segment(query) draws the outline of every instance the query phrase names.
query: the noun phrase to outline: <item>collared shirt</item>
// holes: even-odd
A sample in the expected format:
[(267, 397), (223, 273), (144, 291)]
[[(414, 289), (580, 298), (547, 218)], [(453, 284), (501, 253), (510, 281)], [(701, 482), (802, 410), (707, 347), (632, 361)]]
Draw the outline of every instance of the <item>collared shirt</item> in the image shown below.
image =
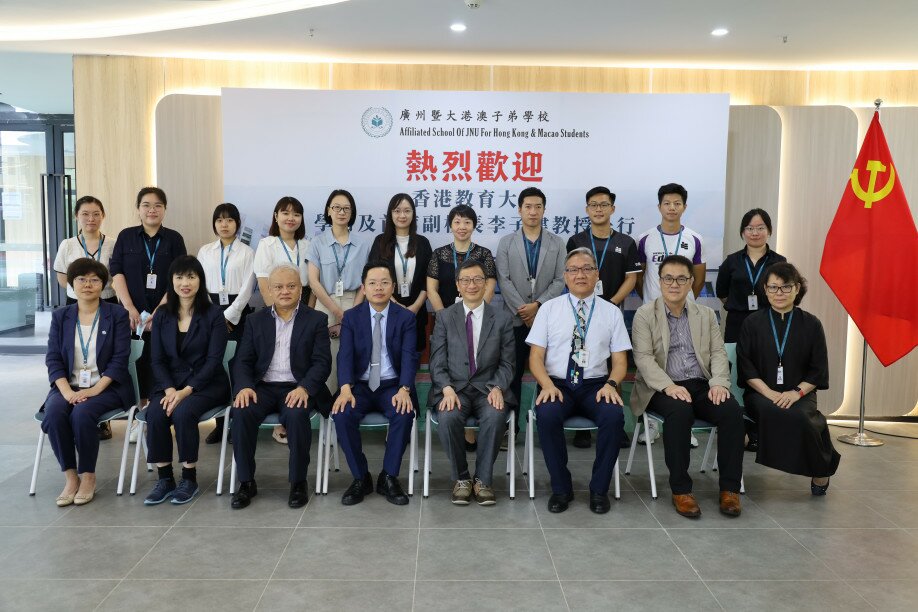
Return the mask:
[(666, 372), (672, 381), (683, 381), (693, 379), (704, 379), (705, 377), (696, 355), (692, 340), (688, 317), (687, 308), (683, 307), (681, 315), (677, 317), (673, 316), (668, 308), (664, 306), (666, 314), (670, 337), (670, 344), (667, 356)]
[(291, 249), (289, 246), (285, 245), (280, 237), (272, 236), (266, 236), (259, 240), (254, 258), (254, 271), (257, 278), (267, 278), (274, 267), (283, 264), (291, 264), (298, 268), (301, 282), (305, 288), (308, 284), (308, 270), (307, 259), (310, 246), (310, 241), (304, 237), (296, 242), (297, 246)]
[(234, 325), (238, 324), (239, 320), (251, 297), (254, 289), (254, 251), (247, 245), (237, 239), (228, 247), (222, 249), (222, 257), (226, 265), (224, 285), (221, 267), (221, 242), (218, 238), (215, 242), (203, 245), (200, 249), (197, 256), (204, 270), (207, 292), (211, 294), (224, 293), (237, 296), (224, 311), (224, 317)]
[[(63, 240), (58, 249), (53, 266), (54, 271), (62, 274), (66, 274), (68, 266), (76, 260), (87, 257), (80, 235)], [(112, 236), (104, 236), (101, 247), (96, 252), (92, 252), (87, 255), (108, 267), (114, 248), (116, 238)], [(101, 299), (108, 299), (116, 296), (110, 280), (101, 293)], [(71, 286), (67, 284), (66, 293), (69, 298), (76, 299), (76, 294)]]
[(339, 243), (332, 233), (330, 228), (312, 239), (309, 250), (308, 260), (320, 270), (320, 281), (323, 287), (329, 295), (334, 295), (335, 285), (339, 278), (338, 267), (344, 266), (340, 276), (344, 284), (344, 291), (356, 291), (362, 283), (361, 275), (369, 254), (369, 246), (362, 241), (356, 240), (353, 231), (349, 232), (347, 243), (343, 246)]
[[(396, 373), (389, 355), (386, 340), (386, 334), (388, 318), (390, 308), (388, 304), (381, 313), (383, 316), (379, 322), (381, 334), (380, 373), (380, 380), (388, 380), (398, 377)], [(360, 342), (369, 342), (372, 347), (372, 336), (374, 328), (376, 324), (376, 316), (377, 312), (371, 304), (369, 307), (369, 314), (371, 335), (369, 339), (361, 339)], [(370, 368), (370, 364), (360, 378), (360, 380), (365, 381), (369, 380)]]
[[(643, 281), (643, 304), (649, 303), (662, 295), (659, 277), (659, 264), (667, 254), (672, 255), (677, 254), (687, 257), (695, 266), (704, 263), (702, 235), (685, 226), (681, 226), (681, 240), (679, 232), (672, 234), (663, 233), (659, 225), (641, 234), (638, 240), (638, 253), (639, 261), (645, 265)], [(688, 299), (694, 300), (694, 293), (689, 290)]]
[[(161, 226), (154, 236), (147, 235), (142, 225), (123, 229), (118, 235), (109, 265), (110, 273), (114, 276), (120, 273), (124, 276), (130, 298), (137, 310), (152, 313), (161, 301), (170, 283), (168, 272), (173, 260), (187, 253), (183, 238), (178, 232)], [(155, 289), (146, 289), (147, 276), (150, 272), (150, 260), (147, 253), (147, 248), (152, 256), (154, 248), (153, 273), (157, 276)]]
[(271, 306), (271, 313), (275, 321), (275, 345), (272, 359), (264, 376), (264, 382), (296, 382), (290, 362), (290, 353), (292, 333), (299, 306), (299, 302), (292, 315), (288, 321), (284, 321), (277, 313), (275, 307)]
[[(564, 294), (545, 303), (538, 311), (526, 340), (529, 345), (542, 347), (546, 350), (545, 361), (546, 369), (550, 377), (566, 379), (576, 319), (577, 298), (569, 294)], [(588, 352), (588, 364), (584, 371), (584, 377), (588, 379), (608, 376), (608, 359), (612, 353), (626, 351), (632, 348), (621, 310), (606, 300), (597, 298), (585, 339), (585, 347)], [(585, 299), (586, 317), (590, 319), (590, 307), (593, 300), (591, 295)]]
[(472, 312), (473, 332), (473, 349), (476, 356), (478, 353), (479, 341), (483, 318), (484, 302), (478, 305), (474, 310), (469, 308), (463, 300), (464, 313), (467, 320), (469, 312)]

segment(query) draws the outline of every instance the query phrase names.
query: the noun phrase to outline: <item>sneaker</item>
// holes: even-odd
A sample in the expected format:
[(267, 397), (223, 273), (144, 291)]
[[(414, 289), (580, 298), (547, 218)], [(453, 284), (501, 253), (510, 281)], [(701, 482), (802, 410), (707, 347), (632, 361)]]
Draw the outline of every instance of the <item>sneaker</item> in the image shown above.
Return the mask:
[(129, 442), (132, 444), (136, 444), (138, 440), (139, 431), (139, 427), (136, 421), (133, 421), (131, 429), (129, 435)]
[(458, 505), (469, 505), (472, 492), (472, 480), (457, 480), (453, 488), (451, 499), (452, 503)]
[(690, 434), (690, 444), (691, 448), (698, 448), (699, 446), (699, 442), (696, 437), (692, 434)]
[(174, 478), (163, 478), (158, 480), (153, 489), (144, 500), (144, 505), (156, 505), (164, 502), (167, 498), (172, 497), (176, 489), (176, 483)]
[(496, 501), (494, 493), (491, 487), (482, 483), (481, 479), (475, 478), (473, 488), (474, 496), (477, 503), (482, 506), (488, 506), (496, 504)]
[[(658, 421), (651, 419), (648, 422), (648, 429), (650, 433), (650, 443), (652, 444), (656, 439), (660, 437)], [(639, 436), (638, 441), (639, 444), (646, 444), (647, 437), (646, 436), (646, 432), (642, 432)]]
[(199, 490), (197, 482), (193, 480), (181, 479), (174, 491), (171, 503), (174, 504), (184, 504), (190, 502)]

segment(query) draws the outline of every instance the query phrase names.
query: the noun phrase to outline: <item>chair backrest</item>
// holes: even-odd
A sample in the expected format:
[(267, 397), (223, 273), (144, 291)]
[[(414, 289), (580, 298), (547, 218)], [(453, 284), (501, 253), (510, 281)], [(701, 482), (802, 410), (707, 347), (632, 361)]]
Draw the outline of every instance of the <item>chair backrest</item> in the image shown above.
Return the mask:
[(725, 348), (730, 366), (731, 393), (740, 406), (744, 406), (743, 397), (743, 391), (737, 384), (738, 375), (736, 363), (736, 343), (725, 343)]
[(134, 393), (135, 404), (140, 409), (140, 396), (139, 385), (136, 366), (136, 362), (142, 354), (144, 346), (144, 341), (141, 339), (132, 339), (128, 365), (128, 370), (132, 382)]
[(223, 367), (230, 382), (230, 392), (232, 395), (232, 385), (231, 374), (229, 364), (235, 355), (237, 344), (235, 340), (228, 341), (224, 352), (223, 363)]

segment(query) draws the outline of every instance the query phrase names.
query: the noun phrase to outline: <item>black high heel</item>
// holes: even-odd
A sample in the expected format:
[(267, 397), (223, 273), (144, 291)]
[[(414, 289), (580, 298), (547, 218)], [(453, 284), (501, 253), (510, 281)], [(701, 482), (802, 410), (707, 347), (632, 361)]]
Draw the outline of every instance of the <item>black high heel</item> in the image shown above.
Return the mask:
[(814, 483), (814, 479), (811, 479), (811, 492), (813, 496), (825, 496), (829, 487), (830, 479), (828, 479), (825, 485), (818, 485)]

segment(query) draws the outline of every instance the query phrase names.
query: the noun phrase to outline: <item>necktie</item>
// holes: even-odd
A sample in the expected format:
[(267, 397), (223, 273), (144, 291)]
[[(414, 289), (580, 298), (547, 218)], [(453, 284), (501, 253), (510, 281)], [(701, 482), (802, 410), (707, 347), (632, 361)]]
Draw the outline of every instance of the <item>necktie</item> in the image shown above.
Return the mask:
[(381, 321), (383, 317), (383, 313), (378, 312), (374, 314), (375, 321), (375, 325), (372, 332), (372, 345), (368, 386), (370, 390), (375, 391), (380, 385), (381, 361), (382, 331), (381, 333)]
[(470, 377), (476, 373), (477, 369), (475, 358), (474, 333), (474, 327), (473, 314), (471, 311), (467, 314), (466, 323), (467, 347), (468, 353)]
[(578, 320), (575, 324), (572, 336), (571, 355), (569, 361), (569, 371), (568, 382), (573, 386), (577, 386), (582, 382), (584, 369), (575, 362), (574, 357), (574, 353), (584, 348), (584, 338), (582, 334), (585, 333), (586, 319), (585, 304), (585, 300), (578, 300), (577, 315)]

